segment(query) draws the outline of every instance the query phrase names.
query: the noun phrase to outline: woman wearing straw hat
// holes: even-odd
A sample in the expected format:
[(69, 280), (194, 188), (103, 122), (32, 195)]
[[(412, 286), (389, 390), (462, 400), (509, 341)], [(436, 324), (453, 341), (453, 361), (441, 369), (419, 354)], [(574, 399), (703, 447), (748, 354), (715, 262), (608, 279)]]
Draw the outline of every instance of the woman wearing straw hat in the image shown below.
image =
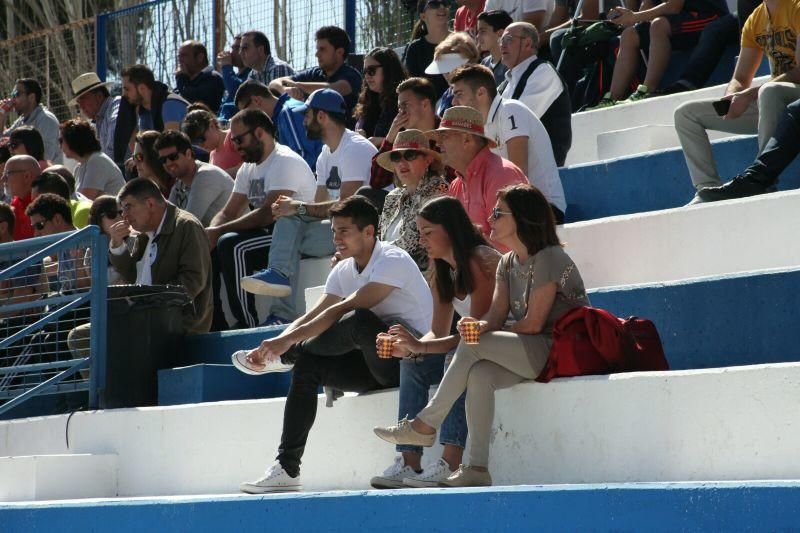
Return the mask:
[(440, 154), (430, 148), (428, 140), (420, 130), (410, 129), (399, 133), (392, 150), (381, 154), (375, 159), (379, 165), (393, 172), (400, 185), (387, 195), (380, 219), (380, 240), (393, 244), (407, 251), (424, 272), (428, 267), (428, 256), (419, 243), (419, 234), (415, 220), (418, 211), (427, 200), (447, 193), (448, 185), (443, 176), (443, 167)]

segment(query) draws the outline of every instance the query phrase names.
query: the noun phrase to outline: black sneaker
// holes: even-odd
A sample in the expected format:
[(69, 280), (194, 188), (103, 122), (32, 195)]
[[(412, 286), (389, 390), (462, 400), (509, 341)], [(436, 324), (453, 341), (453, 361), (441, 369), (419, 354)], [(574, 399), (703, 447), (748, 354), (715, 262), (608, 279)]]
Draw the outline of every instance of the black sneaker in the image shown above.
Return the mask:
[(700, 190), (696, 195), (703, 202), (710, 202), (740, 198), (762, 194), (775, 191), (774, 187), (766, 185), (748, 176), (743, 176), (739, 175), (727, 183), (717, 187), (708, 187)]

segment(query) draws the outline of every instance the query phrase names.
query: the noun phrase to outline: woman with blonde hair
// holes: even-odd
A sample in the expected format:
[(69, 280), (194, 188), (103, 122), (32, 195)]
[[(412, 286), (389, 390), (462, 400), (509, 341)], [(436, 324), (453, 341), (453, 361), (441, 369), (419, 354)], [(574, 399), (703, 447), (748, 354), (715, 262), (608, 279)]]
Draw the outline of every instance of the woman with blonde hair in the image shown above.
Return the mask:
[[(460, 66), (472, 63), (480, 63), (480, 54), (474, 40), (468, 32), (457, 32), (451, 34), (436, 47), (433, 60), (425, 70), (425, 74), (442, 74), (449, 84), (450, 78), (450, 73)], [(441, 117), (448, 108), (452, 107), (453, 94), (452, 88), (448, 87), (437, 104), (436, 114)]]

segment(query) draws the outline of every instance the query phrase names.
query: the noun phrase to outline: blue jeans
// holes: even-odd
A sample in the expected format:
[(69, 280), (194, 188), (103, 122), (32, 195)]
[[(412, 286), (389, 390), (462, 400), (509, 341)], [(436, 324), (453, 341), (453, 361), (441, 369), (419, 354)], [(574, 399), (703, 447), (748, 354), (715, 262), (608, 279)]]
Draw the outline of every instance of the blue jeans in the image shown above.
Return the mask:
[[(281, 217), (275, 222), (269, 254), (269, 267), (290, 279), (293, 295), (298, 289), (296, 275), (301, 257), (322, 257), (332, 255), (334, 251), (330, 221), (307, 216), (296, 215), (288, 217)], [(295, 319), (298, 315), (294, 302), (294, 295), (273, 299), (270, 312), (285, 319)]]
[[(402, 359), (400, 364), (399, 420), (406, 416), (411, 419), (428, 404), (430, 387), (441, 382), (445, 369), (445, 354), (431, 354), (417, 359)], [(440, 428), (439, 441), (442, 445), (452, 444), (464, 448), (468, 434), (465, 411), (465, 393), (455, 402)], [(422, 448), (418, 446), (399, 445), (395, 448), (399, 452), (411, 452), (422, 454)]]

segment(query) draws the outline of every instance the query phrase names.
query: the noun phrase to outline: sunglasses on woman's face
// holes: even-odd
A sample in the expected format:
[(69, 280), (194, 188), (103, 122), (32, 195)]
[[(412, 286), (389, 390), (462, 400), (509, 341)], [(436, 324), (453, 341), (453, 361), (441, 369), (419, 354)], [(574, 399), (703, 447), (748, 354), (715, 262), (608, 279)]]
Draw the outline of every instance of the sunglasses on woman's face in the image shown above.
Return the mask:
[(404, 159), (409, 162), (415, 160), (423, 154), (419, 151), (413, 150), (407, 150), (405, 151), (399, 151), (391, 152), (389, 157), (392, 163), (397, 163)]
[(383, 67), (380, 65), (371, 65), (364, 68), (364, 75), (372, 77), (373, 75), (374, 77), (378, 70), (379, 69)]
[(491, 212), (490, 218), (494, 221), (498, 220), (500, 218), (504, 215), (509, 215), (513, 214), (511, 212), (501, 211), (498, 207), (494, 207)]

